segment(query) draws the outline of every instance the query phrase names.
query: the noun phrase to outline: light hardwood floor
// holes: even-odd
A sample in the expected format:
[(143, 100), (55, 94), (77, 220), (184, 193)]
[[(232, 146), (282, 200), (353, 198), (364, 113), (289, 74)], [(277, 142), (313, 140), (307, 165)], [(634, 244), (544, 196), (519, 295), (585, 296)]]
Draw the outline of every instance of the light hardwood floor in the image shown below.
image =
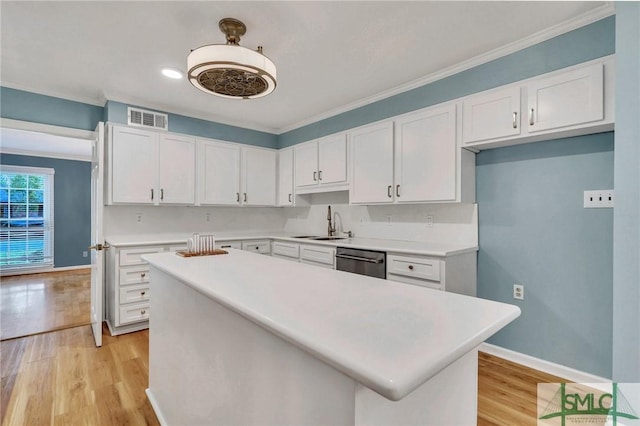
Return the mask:
[(90, 324), (90, 269), (3, 277), (0, 280), (0, 340), (7, 339), (83, 325)]
[[(2, 365), (2, 425), (158, 425), (157, 420), (144, 392), (148, 385), (148, 330), (113, 337), (103, 328), (103, 348), (95, 348), (90, 325), (16, 339), (0, 342)], [(562, 379), (480, 352), (479, 367), (478, 425), (526, 426), (536, 424), (536, 386), (538, 382), (562, 382)]]

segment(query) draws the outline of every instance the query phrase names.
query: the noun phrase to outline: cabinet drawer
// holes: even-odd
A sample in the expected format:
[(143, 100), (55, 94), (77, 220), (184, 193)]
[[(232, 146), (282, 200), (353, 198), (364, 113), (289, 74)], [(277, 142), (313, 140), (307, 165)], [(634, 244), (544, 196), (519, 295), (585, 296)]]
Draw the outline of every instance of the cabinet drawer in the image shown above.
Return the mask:
[(136, 302), (141, 302), (149, 300), (149, 284), (144, 284), (142, 285), (128, 286), (120, 288), (120, 293), (119, 302), (121, 305), (124, 304)]
[(217, 242), (216, 244), (216, 248), (221, 249), (231, 248), (236, 249), (242, 249), (242, 243), (238, 241), (228, 241), (224, 242)]
[(260, 240), (258, 241), (248, 241), (242, 242), (242, 250), (249, 251), (261, 254), (270, 254), (270, 242), (267, 240)]
[(120, 268), (119, 281), (120, 285), (127, 285), (143, 283), (149, 283), (149, 266), (145, 265), (141, 265), (143, 266)]
[(300, 245), (300, 259), (303, 261), (308, 261), (330, 265), (334, 266), (335, 260), (335, 248), (316, 246)]
[(409, 284), (443, 291), (445, 290), (442, 282), (419, 279), (405, 276), (397, 275), (389, 273), (387, 276), (387, 281), (393, 281), (405, 284)]
[(388, 274), (392, 274), (433, 281), (440, 281), (440, 277), (441, 261), (436, 259), (403, 256), (391, 255), (387, 255), (387, 270)]
[(120, 307), (119, 314), (119, 319), (120, 325), (128, 323), (144, 321), (148, 320), (150, 312), (148, 302), (132, 305), (128, 305)]
[(160, 247), (143, 247), (133, 248), (121, 249), (119, 253), (119, 266), (136, 265), (140, 265), (145, 263), (141, 258), (142, 255), (156, 253), (164, 252), (164, 248)]
[(276, 256), (277, 255), (286, 257), (297, 258), (299, 257), (300, 248), (299, 244), (279, 242), (275, 240), (272, 247), (272, 255)]

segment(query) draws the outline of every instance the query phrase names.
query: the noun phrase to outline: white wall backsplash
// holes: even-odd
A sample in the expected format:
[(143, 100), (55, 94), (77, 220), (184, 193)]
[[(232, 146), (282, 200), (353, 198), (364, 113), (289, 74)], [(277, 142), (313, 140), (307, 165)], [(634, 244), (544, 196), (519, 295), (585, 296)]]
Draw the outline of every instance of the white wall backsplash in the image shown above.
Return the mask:
[[(240, 231), (244, 232), (261, 231), (282, 231), (284, 223), (283, 209), (271, 207), (260, 208), (248, 207), (191, 207), (169, 206), (105, 206), (104, 219), (105, 236), (122, 235), (167, 234), (173, 233), (216, 232)], [(142, 215), (142, 220), (138, 223), (137, 218), (138, 213)], [(210, 213), (210, 221), (206, 220), (206, 213)]]
[[(283, 209), (285, 220), (284, 231), (296, 233), (307, 233), (325, 235), (327, 231), (327, 205), (331, 205), (338, 233), (351, 230), (358, 237), (391, 239), (398, 240), (449, 243), (478, 244), (478, 217), (476, 204), (425, 204), (403, 205), (350, 206), (341, 193), (329, 193), (327, 194), (314, 194), (310, 206)], [(427, 216), (433, 216), (433, 226), (427, 227)]]

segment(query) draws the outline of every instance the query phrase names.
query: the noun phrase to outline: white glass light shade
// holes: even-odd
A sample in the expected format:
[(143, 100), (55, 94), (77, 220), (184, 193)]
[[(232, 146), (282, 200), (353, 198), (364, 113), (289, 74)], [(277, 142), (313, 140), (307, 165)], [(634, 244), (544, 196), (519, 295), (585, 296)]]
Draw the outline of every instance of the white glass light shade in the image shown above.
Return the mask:
[(190, 82), (199, 89), (207, 93), (229, 98), (239, 99), (249, 99), (262, 97), (271, 93), (276, 88), (276, 68), (274, 63), (261, 53), (236, 45), (223, 45), (219, 44), (203, 46), (192, 51), (188, 56), (187, 61), (188, 77)]

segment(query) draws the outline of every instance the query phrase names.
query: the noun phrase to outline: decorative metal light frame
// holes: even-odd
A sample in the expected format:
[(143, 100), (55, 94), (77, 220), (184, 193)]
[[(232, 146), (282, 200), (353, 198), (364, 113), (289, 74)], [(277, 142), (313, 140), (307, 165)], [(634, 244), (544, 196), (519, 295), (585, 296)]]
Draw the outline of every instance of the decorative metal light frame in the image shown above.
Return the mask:
[(232, 18), (225, 18), (219, 21), (219, 28), (226, 36), (227, 43), (207, 45), (192, 50), (187, 58), (188, 80), (197, 88), (207, 93), (227, 98), (240, 99), (252, 99), (267, 96), (276, 88), (276, 65), (262, 53), (261, 45), (255, 51), (239, 45), (240, 37), (246, 33), (246, 26), (239, 20)]

